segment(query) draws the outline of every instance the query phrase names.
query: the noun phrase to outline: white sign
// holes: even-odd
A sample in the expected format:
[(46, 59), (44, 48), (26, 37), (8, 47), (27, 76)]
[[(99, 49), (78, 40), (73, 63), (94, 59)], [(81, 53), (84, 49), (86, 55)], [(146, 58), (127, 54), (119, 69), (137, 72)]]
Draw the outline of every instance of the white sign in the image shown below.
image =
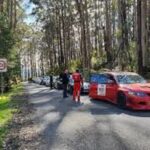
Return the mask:
[(106, 85), (104, 84), (98, 84), (97, 93), (99, 96), (106, 96)]
[(7, 59), (0, 59), (0, 72), (7, 72)]

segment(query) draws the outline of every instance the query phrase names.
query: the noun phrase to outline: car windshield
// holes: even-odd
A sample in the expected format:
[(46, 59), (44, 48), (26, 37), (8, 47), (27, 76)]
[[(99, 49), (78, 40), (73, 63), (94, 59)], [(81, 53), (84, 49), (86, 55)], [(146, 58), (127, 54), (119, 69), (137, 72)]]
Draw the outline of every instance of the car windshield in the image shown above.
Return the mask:
[(146, 80), (142, 77), (138, 75), (117, 75), (117, 81), (121, 84), (129, 84), (142, 83), (146, 83)]

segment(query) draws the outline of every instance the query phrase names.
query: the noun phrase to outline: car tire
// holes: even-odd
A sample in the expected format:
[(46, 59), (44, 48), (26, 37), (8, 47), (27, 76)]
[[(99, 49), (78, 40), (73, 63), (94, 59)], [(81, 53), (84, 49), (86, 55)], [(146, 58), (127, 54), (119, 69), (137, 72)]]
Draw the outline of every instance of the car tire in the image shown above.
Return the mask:
[(95, 99), (92, 97), (90, 97), (90, 101), (94, 101)]
[(125, 109), (126, 107), (126, 96), (123, 92), (119, 92), (121, 93), (118, 93), (117, 102), (117, 104), (120, 108)]

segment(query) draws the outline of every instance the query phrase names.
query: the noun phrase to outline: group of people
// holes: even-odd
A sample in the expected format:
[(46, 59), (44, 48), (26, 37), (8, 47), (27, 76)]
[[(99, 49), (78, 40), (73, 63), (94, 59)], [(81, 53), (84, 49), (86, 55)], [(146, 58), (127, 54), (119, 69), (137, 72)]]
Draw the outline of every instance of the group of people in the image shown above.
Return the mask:
[[(78, 68), (75, 73), (72, 74), (72, 78), (74, 82), (73, 91), (73, 101), (81, 103), (80, 102), (80, 97), (81, 87), (83, 83), (83, 79), (80, 73), (79, 72)], [(67, 95), (67, 89), (69, 82), (69, 80), (70, 76), (68, 71), (67, 69), (60, 75), (61, 81), (62, 79), (63, 89), (63, 98), (69, 97)], [(52, 78), (50, 75), (50, 87), (52, 87)]]

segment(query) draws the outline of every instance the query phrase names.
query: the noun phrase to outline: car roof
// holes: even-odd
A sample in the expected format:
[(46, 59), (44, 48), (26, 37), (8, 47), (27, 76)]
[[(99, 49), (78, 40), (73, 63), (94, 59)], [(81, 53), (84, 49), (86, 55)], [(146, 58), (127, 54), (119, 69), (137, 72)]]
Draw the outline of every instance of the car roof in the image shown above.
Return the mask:
[(114, 76), (121, 75), (139, 75), (137, 73), (133, 72), (123, 72), (119, 71), (121, 72), (109, 71), (111, 72), (107, 72), (95, 73), (93, 74), (109, 74)]
[(104, 73), (110, 74), (115, 76), (118, 75), (139, 75), (137, 73), (133, 72), (106, 72)]

